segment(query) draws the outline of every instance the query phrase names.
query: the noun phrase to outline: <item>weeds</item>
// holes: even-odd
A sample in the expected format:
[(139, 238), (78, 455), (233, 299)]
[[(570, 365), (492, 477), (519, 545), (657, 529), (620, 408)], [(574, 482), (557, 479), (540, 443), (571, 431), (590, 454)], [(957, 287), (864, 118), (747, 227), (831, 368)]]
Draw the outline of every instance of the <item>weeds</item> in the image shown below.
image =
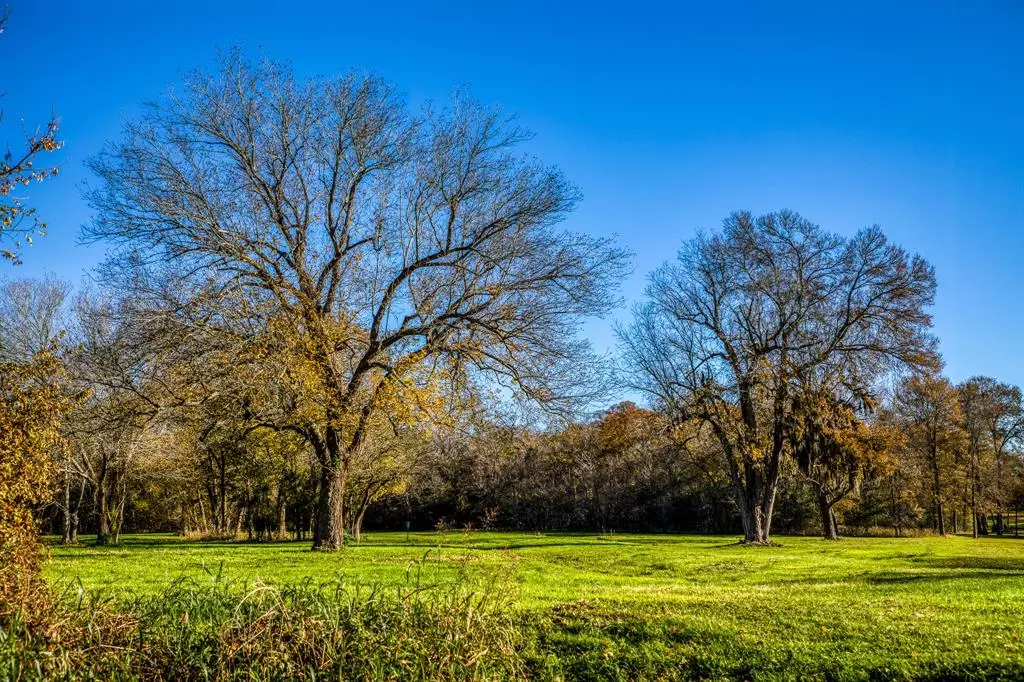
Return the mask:
[(215, 680), (335, 679), (358, 680), (423, 679), (526, 679), (520, 660), (521, 635), (496, 582), (479, 589), (465, 578), (447, 584), (422, 582), (422, 563), (410, 567), (408, 584), (387, 588), (331, 582), (273, 585), (260, 582), (247, 587), (224, 580), (219, 572), (209, 571), (207, 580), (179, 579), (158, 595), (137, 596), (116, 602), (80, 588), (58, 597), (44, 627), (31, 624), (21, 611), (0, 627), (0, 680), (61, 679), (192, 679)]

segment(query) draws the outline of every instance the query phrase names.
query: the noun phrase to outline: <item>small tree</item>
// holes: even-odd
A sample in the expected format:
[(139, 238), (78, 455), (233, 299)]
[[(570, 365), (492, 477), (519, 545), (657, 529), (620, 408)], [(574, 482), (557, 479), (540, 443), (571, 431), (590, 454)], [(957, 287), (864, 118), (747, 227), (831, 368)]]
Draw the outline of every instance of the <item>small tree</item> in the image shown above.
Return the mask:
[(24, 595), (38, 577), (41, 550), (31, 508), (49, 500), (54, 490), (57, 459), (52, 454), (64, 447), (61, 432), (62, 423), (72, 404), (67, 392), (62, 366), (56, 354), (50, 351), (43, 351), (30, 361), (20, 363), (0, 362), (0, 603), (15, 601)]
[(900, 431), (884, 420), (866, 421), (857, 407), (835, 399), (834, 395), (809, 394), (805, 393), (797, 398), (793, 407), (790, 431), (791, 445), (798, 469), (814, 490), (818, 504), (824, 538), (833, 540), (839, 538), (839, 525), (833, 510), (837, 504), (858, 490), (865, 475), (882, 476), (892, 469), (890, 454), (903, 443)]
[(895, 398), (895, 410), (906, 432), (908, 449), (925, 462), (930, 478), (930, 496), (934, 528), (941, 535), (946, 535), (946, 501), (953, 471), (959, 453), (966, 449), (965, 435), (961, 426), (961, 411), (956, 391), (947, 379), (936, 374), (912, 375), (899, 386)]
[(1024, 436), (1024, 408), (1020, 389), (988, 377), (971, 378), (957, 386), (960, 407), (967, 443), (969, 500), (973, 519), (972, 530), (974, 537), (987, 531), (986, 509), (993, 504), (997, 513), (996, 532), (1002, 532), (1003, 526), (1002, 512), (1009, 501), (1007, 481), (1012, 468), (1007, 461), (1009, 447)]

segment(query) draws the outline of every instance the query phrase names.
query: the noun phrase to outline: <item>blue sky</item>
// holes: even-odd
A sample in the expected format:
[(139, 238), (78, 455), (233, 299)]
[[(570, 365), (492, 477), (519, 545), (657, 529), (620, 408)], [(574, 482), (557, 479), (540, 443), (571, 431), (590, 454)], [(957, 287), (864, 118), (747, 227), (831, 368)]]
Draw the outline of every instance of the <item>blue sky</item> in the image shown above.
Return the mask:
[[(483, 102), (500, 104), (537, 133), (529, 151), (560, 168), (583, 189), (584, 201), (567, 226), (596, 234), (615, 234), (636, 253), (635, 273), (623, 286), (627, 302), (641, 297), (645, 276), (699, 229), (713, 229), (734, 208), (760, 212), (789, 207), (831, 230), (846, 234), (876, 222), (896, 241), (935, 264), (940, 284), (934, 326), (952, 379), (983, 373), (1024, 385), (1024, 266), (1024, 42), (1024, 5), (1014, 2), (621, 3), (362, 3), (155, 2), (103, 3), (12, 1), (9, 28), (1, 38), (3, 139), (14, 140), (22, 123), (44, 122), (53, 109), (61, 116), (65, 143), (61, 178), (31, 189), (30, 199), (51, 226), (50, 234), (25, 254), (26, 266), (1, 273), (32, 276), (47, 270), (76, 281), (102, 257), (102, 249), (76, 246), (77, 231), (89, 214), (78, 192), (87, 176), (81, 162), (117, 133), (123, 121), (193, 67), (210, 65), (218, 49), (236, 46), (290, 62), (301, 75), (335, 74), (353, 69), (378, 73), (396, 84), (413, 101), (442, 100), (463, 84)], [(599, 349), (614, 345), (608, 320), (585, 328)]]

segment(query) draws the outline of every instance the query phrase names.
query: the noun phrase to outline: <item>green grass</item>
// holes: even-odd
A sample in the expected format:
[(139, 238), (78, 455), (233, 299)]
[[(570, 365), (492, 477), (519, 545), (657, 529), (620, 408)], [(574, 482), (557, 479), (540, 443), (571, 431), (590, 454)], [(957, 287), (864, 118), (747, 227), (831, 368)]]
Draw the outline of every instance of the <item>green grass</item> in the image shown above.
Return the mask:
[(378, 533), (338, 554), (311, 553), (307, 543), (256, 544), (191, 542), (169, 536), (128, 536), (118, 547), (53, 547), (46, 574), (56, 586), (76, 584), (120, 598), (130, 593), (156, 593), (181, 576), (210, 581), (211, 574), (250, 584), (259, 581), (292, 584), (308, 580), (383, 585), (409, 585), (411, 569), (423, 583), (471, 582), (482, 589), (499, 590), (530, 636), (524, 650), (537, 676), (600, 679), (686, 678), (819, 679), (1024, 678), (1024, 540), (989, 538), (846, 539), (835, 543), (813, 538), (781, 538), (782, 546), (765, 548), (739, 546), (732, 537), (692, 536), (454, 533)]

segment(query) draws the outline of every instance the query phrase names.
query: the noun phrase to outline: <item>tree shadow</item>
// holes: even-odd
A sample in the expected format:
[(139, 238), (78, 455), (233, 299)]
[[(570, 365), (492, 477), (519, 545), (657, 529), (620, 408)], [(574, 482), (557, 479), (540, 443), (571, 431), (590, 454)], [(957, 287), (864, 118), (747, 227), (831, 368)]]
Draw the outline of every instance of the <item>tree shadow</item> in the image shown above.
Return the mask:
[(1024, 567), (1018, 566), (1017, 570), (1005, 570), (994, 571), (990, 569), (980, 570), (939, 570), (924, 572), (912, 572), (888, 571), (865, 576), (863, 580), (868, 583), (878, 585), (954, 581), (971, 581), (980, 580), (1003, 579), (1014, 577), (1024, 577)]
[(923, 564), (934, 568), (953, 569), (970, 569), (974, 570), (1008, 572), (1014, 574), (1024, 574), (1024, 558), (1004, 557), (993, 557), (963, 556), (961, 557), (923, 557), (915, 560), (915, 563)]

